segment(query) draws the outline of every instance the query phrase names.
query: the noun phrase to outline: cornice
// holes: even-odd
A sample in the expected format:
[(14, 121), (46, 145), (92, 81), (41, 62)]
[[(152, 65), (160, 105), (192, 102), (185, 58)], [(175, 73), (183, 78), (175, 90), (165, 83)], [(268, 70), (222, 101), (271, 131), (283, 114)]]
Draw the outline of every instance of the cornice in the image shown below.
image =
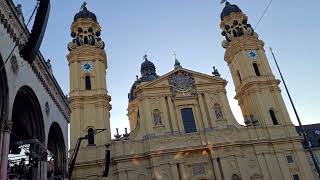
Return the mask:
[[(231, 143), (223, 142), (213, 143), (205, 145), (200, 145), (184, 147), (154, 150), (150, 151), (150, 149), (146, 149), (142, 152), (138, 152), (134, 154), (124, 154), (114, 155), (112, 159), (114, 161), (122, 162), (129, 161), (132, 159), (144, 159), (148, 158), (159, 157), (169, 155), (180, 153), (187, 153), (191, 151), (202, 151), (204, 150), (214, 152), (212, 151), (218, 152), (219, 156), (230, 156), (229, 150), (235, 154), (234, 149), (244, 147), (249, 145), (258, 146), (273, 145), (277, 145), (296, 142), (300, 144), (301, 140), (299, 137), (285, 137), (283, 138), (271, 139), (249, 140), (239, 141)], [(174, 138), (180, 138), (178, 137), (173, 137), (171, 138), (166, 138), (158, 141), (155, 143), (166, 143), (172, 139), (174, 143), (174, 141), (178, 140)], [(138, 141), (138, 143), (143, 144), (148, 144), (153, 142), (147, 139)], [(263, 150), (255, 152), (258, 154), (262, 153), (273, 153), (273, 151), (266, 151)], [(121, 145), (113, 142), (111, 146), (117, 146)], [(126, 140), (126, 143), (128, 143), (132, 140)], [(282, 150), (276, 150), (280, 152)], [(153, 139), (153, 141), (155, 140), (157, 139)]]
[(72, 51), (71, 50), (67, 56), (67, 57), (69, 64), (76, 62), (87, 61), (89, 57), (90, 58), (94, 58), (92, 59), (93, 61), (97, 60), (107, 64), (107, 58), (106, 53), (104, 49), (95, 48), (94, 46), (87, 45), (83, 45), (76, 48)]
[(111, 100), (111, 96), (106, 94), (92, 94), (94, 95), (87, 96), (83, 95), (75, 96), (70, 96), (69, 98), (69, 102), (72, 103), (77, 101), (90, 100), (106, 101), (110, 102)]
[(277, 86), (280, 84), (280, 80), (274, 79), (275, 80), (257, 81), (251, 81), (246, 83), (239, 88), (236, 93), (235, 99), (241, 99), (242, 96), (248, 94), (253, 93), (257, 91), (262, 91), (260, 90), (268, 88), (272, 90), (281, 89)]
[(25, 24), (22, 24), (18, 18), (16, 14), (16, 9), (14, 9), (14, 5), (11, 0), (2, 0), (4, 1), (0, 1), (0, 24), (2, 24), (6, 30), (14, 44), (18, 46), (19, 50), (23, 47), (21, 46), (26, 43), (29, 36), (29, 32)]

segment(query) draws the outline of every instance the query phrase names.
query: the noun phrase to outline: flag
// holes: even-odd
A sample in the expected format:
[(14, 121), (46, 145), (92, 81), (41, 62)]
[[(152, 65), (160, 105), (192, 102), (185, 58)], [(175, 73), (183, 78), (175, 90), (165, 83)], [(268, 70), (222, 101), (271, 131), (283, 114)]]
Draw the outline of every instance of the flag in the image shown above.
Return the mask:
[(221, 3), (219, 4), (222, 4), (228, 1), (226, 0), (221, 0)]

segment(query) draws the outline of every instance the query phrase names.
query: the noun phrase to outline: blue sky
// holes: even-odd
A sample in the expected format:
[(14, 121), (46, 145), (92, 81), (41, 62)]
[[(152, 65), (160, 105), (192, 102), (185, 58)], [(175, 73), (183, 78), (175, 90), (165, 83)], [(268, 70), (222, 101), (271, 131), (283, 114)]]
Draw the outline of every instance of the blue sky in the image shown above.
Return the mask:
[[(106, 44), (108, 60), (107, 81), (108, 90), (112, 98), (111, 125), (113, 133), (117, 126), (123, 134), (123, 127), (129, 127), (127, 115), (127, 94), (138, 73), (140, 77), (140, 66), (144, 54), (148, 54), (149, 59), (156, 65), (158, 75), (162, 75), (172, 70), (174, 62), (173, 52), (175, 51), (183, 67), (211, 75), (213, 65), (218, 68), (223, 77), (228, 81), (227, 93), (231, 107), (238, 121), (243, 124), (241, 112), (234, 99), (235, 91), (228, 67), (224, 59), (224, 50), (221, 45), (223, 38), (219, 27), (220, 21), (220, 13), (223, 7), (218, 0), (87, 0), (89, 10), (95, 13), (102, 28), (102, 37)], [(280, 78), (268, 48), (272, 46), (284, 75), (301, 118), (304, 124), (319, 123), (320, 98), (319, 87), (320, 67), (319, 57), (320, 27), (319, 14), (320, 0), (305, 1), (289, 0), (274, 1), (256, 30), (260, 37), (265, 43), (266, 53), (274, 73), (279, 80)], [(70, 26), (83, 1), (77, 0), (52, 0), (48, 27), (41, 48), (44, 57), (52, 60), (53, 70), (55, 76), (65, 94), (69, 92), (68, 66), (66, 56), (68, 52), (67, 43), (71, 40), (70, 33)], [(237, 4), (247, 15), (251, 24), (255, 27), (269, 0), (229, 0), (233, 4)], [(29, 18), (36, 1), (16, 0), (14, 2), (23, 4), (25, 19)], [(293, 122), (297, 123), (283, 86), (281, 85), (282, 93)]]

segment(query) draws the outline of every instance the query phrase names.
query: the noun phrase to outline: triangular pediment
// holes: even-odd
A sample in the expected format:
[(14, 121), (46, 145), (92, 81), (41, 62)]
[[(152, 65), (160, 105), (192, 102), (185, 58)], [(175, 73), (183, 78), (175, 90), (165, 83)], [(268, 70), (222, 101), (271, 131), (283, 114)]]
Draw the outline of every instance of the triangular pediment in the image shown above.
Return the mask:
[(197, 72), (187, 69), (183, 68), (179, 68), (169, 72), (161, 76), (157, 79), (146, 83), (141, 85), (139, 88), (161, 88), (170, 86), (170, 79), (176, 74), (182, 73), (186, 74), (190, 74), (192, 76), (195, 85), (216, 84), (224, 85), (225, 86), (227, 82), (223, 79), (222, 78)]

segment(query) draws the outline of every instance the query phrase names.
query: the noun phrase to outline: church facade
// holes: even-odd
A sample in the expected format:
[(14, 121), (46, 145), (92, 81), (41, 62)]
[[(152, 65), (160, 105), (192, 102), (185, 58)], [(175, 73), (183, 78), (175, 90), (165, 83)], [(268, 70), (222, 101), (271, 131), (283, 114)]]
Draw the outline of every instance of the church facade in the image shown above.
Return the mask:
[[(310, 180), (315, 179), (301, 143), (301, 139), (291, 121), (281, 94), (279, 86), (280, 81), (276, 79), (270, 67), (264, 48), (264, 44), (248, 22), (248, 18), (240, 8), (227, 2), (221, 14), (221, 20), (220, 27), (224, 38), (222, 45), (225, 50), (224, 58), (229, 67), (236, 90), (236, 98), (242, 111), (246, 125), (240, 125), (233, 115), (226, 94), (226, 88), (227, 81), (220, 77), (218, 72), (214, 67), (214, 72), (210, 75), (183, 68), (177, 59), (173, 70), (163, 75), (157, 75), (155, 65), (144, 55), (144, 61), (141, 65), (141, 77), (135, 81), (129, 93), (128, 114), (131, 132), (123, 135), (117, 135), (115, 139), (111, 139), (110, 122), (111, 98), (108, 94), (106, 81), (107, 59), (104, 43), (100, 37), (101, 29), (94, 13), (90, 12), (85, 6), (75, 16), (71, 28), (72, 41), (68, 45), (69, 53), (67, 57), (70, 69), (70, 104), (71, 112), (70, 121), (71, 153), (79, 137), (83, 137), (97, 129), (107, 129), (81, 145), (72, 179), (115, 179), (119, 180), (176, 179), (257, 180), (273, 180), (277, 179)], [(109, 174), (107, 178), (102, 176), (105, 167), (105, 145), (110, 145), (111, 154)]]

